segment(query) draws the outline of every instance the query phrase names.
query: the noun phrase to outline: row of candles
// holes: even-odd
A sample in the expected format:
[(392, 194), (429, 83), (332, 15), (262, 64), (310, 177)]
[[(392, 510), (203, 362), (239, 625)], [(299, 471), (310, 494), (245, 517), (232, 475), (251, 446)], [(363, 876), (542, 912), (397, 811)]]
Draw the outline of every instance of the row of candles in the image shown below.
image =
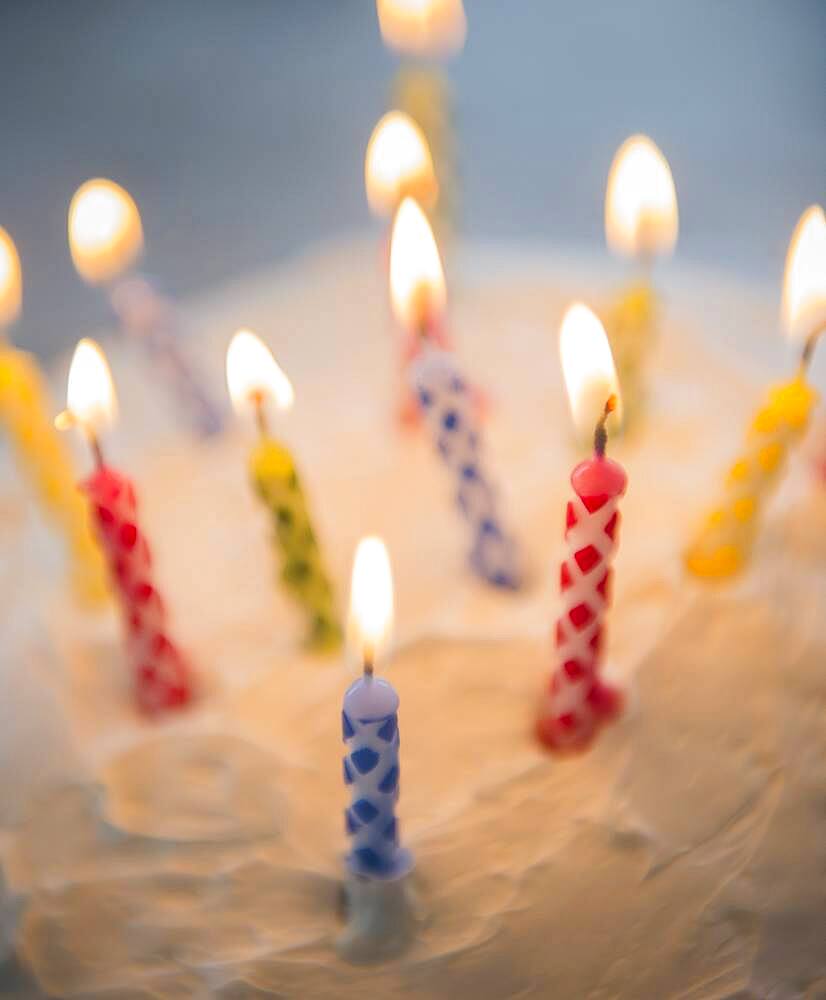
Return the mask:
[[(494, 476), (485, 461), (478, 402), (445, 338), (446, 287), (438, 248), (423, 209), (398, 185), (402, 200), (394, 216), (389, 257), (389, 281), (394, 312), (412, 345), (406, 352), (409, 380), (439, 452), (455, 480), (457, 501), (470, 529), (470, 564), (486, 582), (516, 589), (522, 581), (518, 547), (499, 510)], [(608, 477), (574, 474), (575, 501), (569, 506), (566, 531), (573, 553), (563, 566), (560, 581), (567, 610), (556, 630), (563, 671), (554, 676), (555, 690), (587, 674), (593, 696), (602, 632), (618, 518), (615, 502), (624, 490), (624, 476), (604, 458), (605, 424), (611, 410), (620, 413), (619, 383), (606, 334), (597, 316), (581, 304), (566, 313), (559, 336), (563, 370), (576, 425), (599, 425), (596, 467)], [(758, 506), (778, 476), (788, 447), (804, 430), (817, 395), (804, 377), (816, 337), (826, 323), (826, 223), (821, 209), (812, 206), (801, 218), (789, 251), (782, 309), (787, 330), (805, 341), (799, 372), (789, 381), (774, 388), (752, 424), (745, 453), (728, 471), (725, 502), (712, 512), (686, 558), (687, 567), (700, 576), (726, 576), (743, 566), (755, 534)], [(68, 410), (59, 418), (61, 427), (74, 423), (84, 429), (97, 461), (96, 473), (83, 485), (95, 516), (97, 533), (123, 603), (139, 703), (148, 710), (182, 704), (190, 697), (186, 666), (167, 633), (162, 602), (152, 581), (149, 549), (138, 525), (134, 487), (103, 464), (98, 435), (115, 416), (114, 390), (99, 347), (83, 340), (76, 351), (69, 377)], [(249, 331), (240, 331), (227, 351), (227, 381), (236, 410), (251, 409), (261, 435), (250, 462), (254, 487), (271, 513), (282, 559), (282, 581), (309, 613), (311, 646), (336, 649), (341, 637), (332, 588), (292, 455), (270, 432), (269, 403), (284, 410), (292, 403), (292, 387), (266, 347)], [(84, 507), (72, 484), (70, 466), (52, 431), (40, 378), (31, 358), (7, 346), (0, 355), (3, 409), (19, 451), (28, 460), (41, 491), (67, 527), (84, 594), (101, 595), (99, 551), (88, 536)], [(134, 259), (139, 221), (134, 202), (109, 182), (82, 188), (69, 213), (73, 258), (90, 281), (116, 272), (110, 256), (122, 261)], [(674, 236), (662, 223), (662, 201), (649, 214), (644, 200), (626, 225), (650, 252)], [(7, 324), (20, 308), (20, 266), (11, 240), (5, 234), (0, 305)], [(83, 199), (90, 195), (98, 211), (89, 214)], [(556, 712), (555, 718), (571, 722), (571, 712)], [(134, 234), (127, 253), (125, 231)], [(565, 741), (558, 731), (552, 741)]]

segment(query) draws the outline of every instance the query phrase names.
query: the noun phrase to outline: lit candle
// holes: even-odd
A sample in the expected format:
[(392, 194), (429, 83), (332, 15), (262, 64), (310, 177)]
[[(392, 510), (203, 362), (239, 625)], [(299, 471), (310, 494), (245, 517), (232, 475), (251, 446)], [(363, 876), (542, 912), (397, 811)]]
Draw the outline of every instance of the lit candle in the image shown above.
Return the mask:
[[(593, 325), (599, 322), (591, 311), (579, 303), (567, 311), (561, 330), (564, 377), (575, 421), (583, 413), (580, 402), (583, 392), (589, 396), (588, 386), (599, 383), (607, 389), (596, 424), (593, 456), (575, 466), (570, 480), (575, 494), (567, 507), (565, 536), (568, 550), (560, 569), (561, 610), (555, 630), (556, 663), (547, 692), (543, 695), (536, 727), (538, 737), (547, 747), (560, 752), (581, 752), (593, 742), (601, 727), (621, 714), (622, 694), (601, 677), (605, 645), (605, 619), (610, 600), (613, 556), (618, 542), (619, 515), (618, 502), (625, 492), (627, 480), (623, 467), (605, 456), (607, 438), (606, 421), (617, 403), (617, 380), (604, 332), (605, 349), (591, 354)], [(594, 372), (591, 378), (584, 377), (591, 366)], [(576, 363), (571, 356), (581, 355)]]
[(387, 46), (409, 56), (428, 57), (452, 55), (464, 46), (467, 25), (462, 0), (377, 0), (377, 12), (382, 36)]
[(145, 277), (133, 270), (143, 252), (143, 230), (137, 205), (124, 189), (110, 180), (94, 179), (83, 184), (74, 195), (69, 208), (68, 229), (70, 251), (76, 270), (87, 283), (107, 287), (111, 304), (124, 331), (139, 341), (200, 435), (209, 436), (220, 432), (223, 424), (223, 413), (212, 399), (180, 347), (176, 312), (170, 301), (159, 293)]
[(240, 330), (234, 336), (228, 348), (226, 362), (227, 383), (234, 408), (239, 414), (248, 413), (254, 417), (259, 430), (259, 440), (250, 457), (250, 472), (254, 489), (270, 513), (273, 521), (274, 541), (280, 554), (281, 567), (280, 578), (286, 590), (303, 609), (309, 620), (308, 646), (318, 650), (335, 650), (341, 645), (341, 630), (335, 606), (335, 594), (326, 570), (306, 499), (293, 457), (285, 445), (270, 435), (268, 410), (271, 404), (279, 411), (289, 410), (293, 401), (292, 385), (262, 341), (248, 330)]
[(462, 0), (377, 0), (377, 10), (381, 32), (386, 45), (402, 54), (409, 62), (398, 71), (392, 90), (391, 103), (409, 115), (422, 130), (431, 153), (440, 190), (436, 210), (440, 234), (444, 236), (456, 198), (456, 158), (451, 95), (448, 81), (438, 68), (424, 63), (435, 58), (446, 58), (461, 51), (465, 41), (467, 26)]
[(432, 206), (438, 196), (438, 186), (429, 147), (421, 129), (410, 116), (400, 111), (390, 111), (383, 116), (377, 124), (369, 140), (365, 157), (365, 186), (369, 207), (377, 217), (392, 217), (403, 199), (408, 196), (415, 198), (422, 206)]
[(678, 230), (678, 212), (675, 188), (669, 164), (657, 146), (647, 136), (635, 135), (624, 142), (615, 156), (608, 178), (605, 205), (605, 226), (608, 245), (615, 253), (633, 258), (643, 275), (630, 286), (609, 311), (606, 317), (606, 329), (617, 367), (625, 405), (632, 414), (644, 397), (643, 366), (653, 346), (656, 323), (656, 300), (650, 281), (650, 272), (654, 259), (671, 253), (676, 245)]
[(767, 398), (750, 423), (742, 453), (728, 469), (722, 500), (708, 515), (685, 555), (686, 566), (696, 576), (711, 579), (724, 579), (737, 573), (747, 564), (757, 533), (759, 512), (781, 478), (788, 452), (805, 434), (818, 394), (807, 380), (807, 370), (816, 340), (826, 327), (826, 220), (821, 206), (812, 206), (804, 212), (794, 232), (787, 255), (782, 310), (783, 323), (789, 336), (803, 345), (800, 365), (793, 378), (770, 387)]
[(485, 464), (477, 399), (473, 389), (461, 373), (451, 352), (444, 349), (443, 320), (446, 303), (446, 292), (439, 254), (429, 226), (419, 206), (411, 199), (405, 199), (397, 213), (391, 241), (390, 271), (391, 299), (397, 319), (409, 333), (412, 362), (410, 378), (438, 451), (455, 479), (457, 503), (471, 530), (470, 562), (473, 570), (487, 582), (498, 587), (518, 588), (522, 581), (519, 552), (515, 541), (503, 524), (498, 508), (497, 491)]
[(400, 845), (398, 825), (395, 810), (399, 795), (399, 769), (398, 694), (389, 682), (374, 675), (374, 669), (389, 640), (393, 616), (393, 585), (389, 556), (383, 543), (377, 536), (361, 539), (355, 555), (352, 576), (349, 629), (351, 642), (362, 663), (363, 675), (348, 688), (344, 698), (342, 716), (343, 738), (347, 751), (343, 761), (344, 780), (351, 796), (351, 802), (345, 813), (346, 830), (351, 839), (351, 849), (346, 862), (351, 873), (368, 879), (396, 879), (410, 871), (413, 861), (411, 853)]
[(138, 520), (137, 500), (133, 483), (121, 472), (105, 464), (98, 435), (113, 423), (117, 408), (114, 387), (108, 365), (100, 347), (93, 341), (84, 338), (77, 345), (69, 372), (66, 410), (55, 421), (60, 429), (78, 426), (88, 441), (95, 460), (95, 471), (80, 486), (89, 498), (98, 537), (108, 562), (111, 579), (119, 598), (125, 630), (125, 649), (137, 705), (141, 711), (151, 714), (185, 705), (192, 698), (191, 673), (187, 662), (170, 637), (164, 605), (153, 580), (149, 546)]
[(14, 244), (7, 232), (0, 227), (0, 417), (5, 425), (20, 466), (26, 473), (44, 508), (63, 532), (69, 549), (72, 584), (76, 594), (85, 603), (94, 604), (103, 601), (107, 594), (102, 556), (91, 534), (86, 501), (77, 488), (68, 451), (54, 429), (51, 416), (52, 410), (45, 381), (33, 356), (12, 347), (5, 339), (3, 332), (17, 320), (22, 308), (22, 276), (19, 258)]

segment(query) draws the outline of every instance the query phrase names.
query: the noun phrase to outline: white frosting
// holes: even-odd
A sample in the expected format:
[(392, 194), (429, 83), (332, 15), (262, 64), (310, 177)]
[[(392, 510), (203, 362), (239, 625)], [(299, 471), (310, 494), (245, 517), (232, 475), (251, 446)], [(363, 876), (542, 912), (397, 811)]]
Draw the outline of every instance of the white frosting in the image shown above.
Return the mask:
[(5, 862), (8, 882), (28, 899), (17, 942), (42, 987), (58, 995), (122, 997), (398, 997), (756, 998), (817, 997), (825, 990), (826, 703), (826, 540), (824, 502), (798, 461), (768, 514), (751, 573), (730, 587), (709, 590), (683, 578), (678, 558), (693, 518), (709, 498), (765, 377), (749, 377), (758, 346), (741, 370), (700, 338), (739, 328), (769, 345), (770, 305), (707, 281), (672, 294), (648, 425), (636, 438), (608, 446), (629, 472), (608, 637), (611, 661), (636, 685), (638, 707), (582, 758), (561, 762), (541, 752), (530, 735), (539, 692), (553, 664), (549, 632), (559, 605), (556, 589), (573, 450), (556, 357), (556, 324), (569, 299), (597, 288), (599, 274), (544, 255), (476, 254), (453, 278), (455, 335), (469, 375), (491, 389), (496, 405), (487, 430), (492, 459), (507, 485), (508, 510), (533, 560), (534, 587), (516, 596), (491, 592), (465, 571), (463, 539), (441, 468), (425, 436), (406, 438), (393, 424), (396, 360), (372, 247), (347, 245), (306, 259), (275, 280), (269, 274), (186, 309), (216, 379), (230, 332), (244, 323), (266, 337), (296, 387), (296, 408), (283, 434), (295, 448), (335, 576), (343, 590), (355, 541), (366, 532), (382, 533), (394, 559), (400, 644), (389, 671), (401, 700), (401, 835), (416, 854), (415, 884), (425, 918), (404, 954), (368, 969), (340, 959), (343, 828), (339, 709), (349, 675), (342, 663), (310, 659), (297, 646), (301, 625), (274, 589), (266, 520), (244, 481), (246, 441), (238, 434), (204, 445), (167, 432), (164, 407), (128, 346), (110, 349), (125, 428), (109, 452), (138, 481), (147, 529), (178, 634), (206, 675), (201, 707), (161, 726), (139, 721), (127, 704), (114, 622), (84, 622), (26, 561), (26, 595), (4, 574), (4, 627), (26, 610), (0, 658), (5, 688), (18, 698), (17, 726), (3, 731), (4, 822), (25, 818)]

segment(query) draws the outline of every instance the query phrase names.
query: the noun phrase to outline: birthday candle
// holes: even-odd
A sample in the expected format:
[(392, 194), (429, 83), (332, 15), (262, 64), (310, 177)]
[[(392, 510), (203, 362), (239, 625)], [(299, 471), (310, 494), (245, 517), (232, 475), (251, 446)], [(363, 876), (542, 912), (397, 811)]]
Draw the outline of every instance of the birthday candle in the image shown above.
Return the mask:
[(95, 460), (95, 470), (80, 486), (90, 499), (95, 528), (109, 565), (110, 575), (120, 603), (125, 632), (125, 650), (137, 706), (148, 715), (182, 707), (192, 699), (192, 684), (190, 666), (170, 636), (164, 604), (153, 579), (150, 549), (139, 521), (136, 494), (132, 482), (121, 472), (105, 464), (98, 438), (99, 432), (113, 421), (116, 409), (116, 399), (107, 361), (95, 341), (84, 339), (77, 345), (70, 370), (67, 394), (67, 409), (57, 420), (59, 427), (78, 426), (88, 438)]
[(408, 62), (398, 70), (391, 92), (391, 104), (408, 114), (422, 129), (432, 155), (440, 190), (434, 220), (440, 229), (444, 228), (455, 210), (456, 190), (456, 156), (450, 88), (446, 76), (432, 63), (433, 59), (445, 59), (461, 50), (465, 42), (467, 23), (462, 0), (377, 0), (377, 10), (382, 36), (387, 46), (401, 53)]
[(409, 197), (402, 204), (396, 216), (391, 243), (390, 277), (392, 302), (399, 322), (420, 345), (410, 369), (410, 379), (422, 408), (435, 445), (455, 482), (457, 504), (470, 529), (470, 562), (474, 571), (487, 582), (497, 587), (518, 588), (522, 581), (521, 560), (516, 541), (504, 524), (499, 510), (498, 491), (485, 461), (477, 396), (460, 371), (454, 355), (441, 347), (439, 337), (446, 300), (441, 262), (432, 232), (419, 206)]
[(555, 627), (556, 663), (547, 691), (543, 694), (536, 726), (537, 737), (550, 749), (561, 752), (581, 752), (591, 744), (602, 726), (619, 716), (623, 701), (621, 692), (605, 682), (601, 675), (605, 645), (605, 619), (610, 600), (613, 556), (618, 542), (619, 503), (628, 482), (622, 466), (606, 457), (606, 421), (616, 406), (616, 377), (603, 331), (604, 352), (589, 350), (589, 341), (600, 324), (595, 315), (583, 305), (575, 305), (566, 313), (561, 332), (561, 346), (566, 383), (575, 417), (578, 400), (594, 400), (593, 387), (600, 384), (608, 388), (605, 405), (596, 423), (593, 457), (578, 464), (570, 477), (575, 496), (567, 504), (565, 537), (568, 550), (560, 568), (561, 611)]
[(624, 142), (614, 158), (607, 183), (605, 206), (605, 228), (608, 245), (615, 253), (633, 258), (641, 274), (606, 312), (605, 327), (623, 390), (623, 402), (628, 416), (639, 410), (644, 394), (643, 374), (644, 365), (653, 348), (657, 323), (658, 303), (649, 277), (655, 257), (671, 254), (676, 244), (679, 222), (675, 188), (669, 165), (659, 148), (647, 136), (635, 135)]
[(748, 561), (757, 535), (760, 512), (780, 479), (790, 451), (805, 434), (818, 394), (807, 380), (807, 369), (817, 337), (826, 327), (826, 220), (820, 206), (812, 206), (801, 217), (790, 244), (786, 265), (783, 305), (783, 322), (790, 337), (805, 341), (799, 369), (792, 378), (770, 387), (766, 398), (750, 423), (742, 452), (730, 466), (726, 475), (722, 500), (707, 515), (698, 533), (685, 553), (685, 564), (693, 575), (709, 579), (725, 579), (742, 570)]
[(258, 423), (259, 440), (250, 457), (250, 471), (254, 489), (272, 516), (274, 541), (279, 553), (281, 565), (280, 578), (286, 590), (303, 609), (309, 621), (308, 646), (320, 650), (333, 650), (339, 647), (342, 636), (335, 605), (335, 594), (326, 569), (305, 496), (293, 457), (285, 445), (271, 436), (266, 406), (273, 402), (278, 410), (288, 410), (293, 400), (292, 386), (266, 346), (251, 331), (241, 330), (236, 333), (228, 348), (226, 365), (228, 386), (233, 404), (237, 411), (252, 410)]
[(131, 271), (143, 249), (143, 231), (138, 208), (128, 192), (110, 180), (94, 179), (83, 184), (74, 195), (69, 210), (69, 241), (72, 258), (78, 272), (89, 284), (106, 286), (110, 301), (124, 331), (135, 338), (146, 351), (178, 404), (184, 409), (198, 434), (205, 437), (219, 433), (223, 426), (223, 414), (180, 347), (176, 310), (170, 301), (159, 293), (145, 276)]
[(353, 566), (350, 623), (352, 640), (361, 658), (364, 674), (349, 687), (344, 697), (342, 713), (343, 740), (347, 748), (343, 763), (344, 781), (352, 800), (345, 812), (345, 827), (352, 844), (346, 861), (352, 874), (368, 879), (397, 879), (409, 872), (413, 864), (412, 853), (400, 846), (398, 822), (395, 811), (399, 795), (399, 763), (398, 694), (389, 682), (373, 675), (381, 645), (387, 641), (392, 623), (393, 607), (392, 575), (387, 551), (380, 539), (370, 536), (359, 543)]
[(3, 338), (2, 331), (17, 319), (22, 305), (22, 285), (20, 263), (14, 244), (7, 232), (0, 227), (0, 414), (21, 467), (26, 473), (44, 509), (63, 532), (69, 550), (71, 578), (75, 593), (84, 603), (95, 604), (105, 600), (107, 593), (102, 556), (91, 534), (87, 505), (77, 488), (68, 451), (54, 429), (46, 383), (33, 356), (10, 346)]

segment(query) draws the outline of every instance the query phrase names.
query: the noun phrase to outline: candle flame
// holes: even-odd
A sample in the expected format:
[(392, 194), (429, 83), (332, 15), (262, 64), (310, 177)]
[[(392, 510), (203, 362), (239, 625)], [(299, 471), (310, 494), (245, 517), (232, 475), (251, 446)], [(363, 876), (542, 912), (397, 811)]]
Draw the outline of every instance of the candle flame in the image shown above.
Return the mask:
[(393, 580), (389, 556), (383, 540), (377, 536), (370, 536), (361, 539), (357, 547), (352, 571), (350, 601), (349, 630), (351, 643), (361, 656), (363, 661), (372, 665), (389, 640), (393, 623), (394, 605)]
[(618, 253), (646, 257), (670, 253), (676, 244), (678, 232), (678, 210), (675, 188), (669, 164), (662, 153), (650, 138), (643, 135), (635, 135), (626, 140), (615, 155), (608, 178), (605, 208), (606, 235), (609, 246)]
[(12, 325), (19, 316), (22, 306), (22, 272), (19, 256), (15, 245), (11, 237), (6, 230), (0, 227), (0, 328)]
[(113, 424), (117, 414), (117, 401), (113, 381), (108, 363), (100, 346), (93, 339), (83, 338), (77, 343), (69, 371), (67, 390), (67, 412), (58, 418), (57, 425), (62, 428), (75, 423), (83, 427), (86, 432), (94, 436)]
[(143, 234), (141, 221), (137, 205), (127, 191), (110, 180), (98, 178), (87, 181), (77, 190), (70, 204), (68, 220), (69, 245), (73, 262), (79, 274), (90, 284), (109, 282), (125, 271), (139, 256), (143, 247)]
[(393, 225), (390, 250), (390, 292), (394, 314), (402, 326), (409, 330), (416, 330), (436, 320), (446, 307), (446, 292), (443, 269), (436, 241), (426, 216), (416, 201), (409, 197), (404, 199), (396, 214)]
[(812, 204), (803, 214), (798, 222), (791, 240), (786, 260), (782, 306), (782, 318), (787, 333), (795, 339), (808, 339), (826, 328), (826, 220), (822, 206)]
[(467, 26), (462, 0), (377, 0), (377, 10), (382, 37), (387, 45), (406, 54), (421, 56), (446, 56), (461, 50), (465, 41)]
[(439, 192), (430, 150), (422, 130), (410, 116), (400, 111), (390, 111), (379, 120), (368, 142), (365, 160), (365, 182), (368, 202), (372, 212), (379, 216), (387, 216), (393, 213), (405, 196), (412, 196), (425, 205), (433, 205)]
[(255, 333), (242, 328), (235, 333), (227, 349), (226, 362), (226, 379), (233, 407), (238, 415), (271, 402), (281, 411), (287, 410), (293, 405), (294, 393), (291, 382), (276, 361), (271, 351)]
[(579, 436), (585, 437), (591, 434), (602, 416), (611, 397), (616, 397), (612, 408), (615, 420), (621, 421), (622, 407), (616, 370), (605, 330), (595, 313), (581, 302), (569, 306), (563, 318), (560, 330), (560, 352), (562, 368), (573, 420)]

